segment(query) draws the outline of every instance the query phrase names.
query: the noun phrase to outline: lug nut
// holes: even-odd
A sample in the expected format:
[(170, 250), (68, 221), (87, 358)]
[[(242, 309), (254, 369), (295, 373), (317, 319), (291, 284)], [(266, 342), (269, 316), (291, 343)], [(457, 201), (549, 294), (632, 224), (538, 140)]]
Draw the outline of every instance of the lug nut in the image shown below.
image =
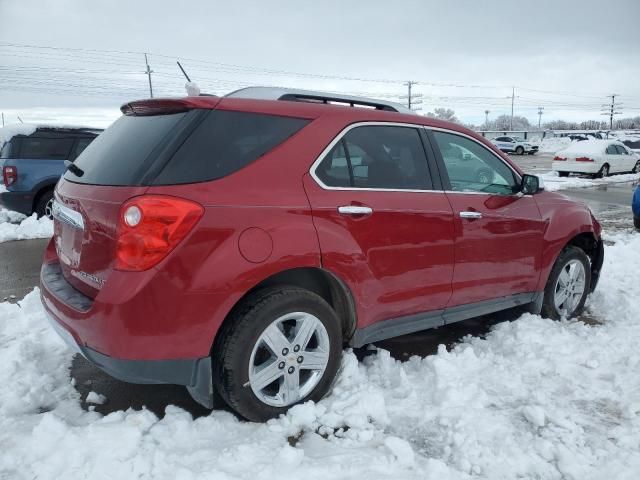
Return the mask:
[(289, 374), (293, 374), (295, 370), (295, 369), (292, 365), (290, 368), (289, 366), (288, 372)]
[(279, 369), (284, 369), (285, 365), (285, 362), (283, 361), (279, 363), (278, 366)]
[(289, 351), (289, 349), (287, 348), (283, 348), (282, 353), (283, 357), (284, 356), (288, 355)]
[(298, 356), (297, 358), (297, 362), (300, 363), (304, 362), (303, 361), (303, 356)]
[(300, 346), (299, 345), (295, 345), (293, 349), (295, 351), (293, 352), (298, 352), (300, 350)]

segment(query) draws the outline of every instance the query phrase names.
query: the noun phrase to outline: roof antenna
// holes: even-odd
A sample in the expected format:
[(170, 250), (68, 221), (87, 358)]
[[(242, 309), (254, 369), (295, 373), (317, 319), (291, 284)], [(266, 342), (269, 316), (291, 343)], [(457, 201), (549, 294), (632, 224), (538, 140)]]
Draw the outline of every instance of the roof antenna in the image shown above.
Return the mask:
[(178, 60), (177, 64), (185, 77), (187, 81), (185, 87), (188, 96), (199, 96), (201, 91), (199, 87), (196, 83), (191, 81), (190, 78)]

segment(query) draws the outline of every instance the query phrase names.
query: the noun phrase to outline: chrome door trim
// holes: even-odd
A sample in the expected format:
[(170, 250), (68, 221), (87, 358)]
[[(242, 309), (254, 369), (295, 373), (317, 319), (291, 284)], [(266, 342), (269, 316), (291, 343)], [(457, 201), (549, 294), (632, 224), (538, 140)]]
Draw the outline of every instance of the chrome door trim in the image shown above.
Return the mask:
[(470, 219), (481, 219), (483, 216), (481, 212), (467, 211), (463, 211), (459, 212), (459, 218)]
[(372, 207), (352, 205), (348, 205), (346, 206), (339, 206), (337, 211), (341, 214), (346, 215), (369, 215), (373, 213)]
[(71, 209), (62, 204), (55, 198), (53, 202), (52, 209), (53, 217), (58, 220), (80, 230), (84, 230), (84, 221), (82, 215), (78, 212)]

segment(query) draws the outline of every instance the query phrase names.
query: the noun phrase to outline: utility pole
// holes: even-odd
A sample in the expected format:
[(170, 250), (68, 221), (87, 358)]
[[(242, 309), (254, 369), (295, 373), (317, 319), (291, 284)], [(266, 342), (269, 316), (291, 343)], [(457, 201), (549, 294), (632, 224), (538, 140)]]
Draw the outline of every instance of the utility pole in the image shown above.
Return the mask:
[(511, 106), (511, 113), (510, 130), (513, 131), (513, 127), (514, 109), (515, 89), (515, 87), (512, 87)]
[(490, 112), (489, 110), (486, 110), (484, 111), (485, 115), (485, 129), (489, 128), (488, 127), (488, 116)]
[(145, 72), (148, 77), (149, 89), (150, 93), (150, 97), (153, 98), (153, 91), (152, 86), (151, 73), (153, 73), (153, 70), (151, 70), (148, 62), (147, 53), (144, 54), (146, 67), (146, 72)]
[(544, 107), (538, 107), (539, 122), (538, 127), (540, 130), (541, 126), (541, 117), (543, 113)]
[(412, 93), (412, 86), (417, 84), (419, 82), (412, 81), (408, 81), (403, 84), (407, 87), (407, 95), (398, 96), (401, 99), (407, 99), (407, 108), (414, 111), (421, 110), (422, 107), (416, 106), (422, 103), (421, 98), (423, 94), (418, 94)]
[(615, 98), (620, 95), (616, 94), (613, 94), (609, 96), (611, 99), (611, 103), (602, 105), (604, 111), (600, 114), (609, 116), (610, 122), (609, 130), (613, 130), (613, 119), (614, 115), (618, 115), (623, 112), (616, 110), (620, 108), (624, 105), (620, 103), (616, 103)]

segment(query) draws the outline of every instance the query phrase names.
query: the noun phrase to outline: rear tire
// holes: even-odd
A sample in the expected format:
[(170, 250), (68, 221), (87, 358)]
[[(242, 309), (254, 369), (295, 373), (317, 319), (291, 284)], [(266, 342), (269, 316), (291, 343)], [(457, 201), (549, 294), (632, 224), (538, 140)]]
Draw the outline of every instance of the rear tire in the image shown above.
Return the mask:
[(525, 150), (522, 146), (518, 146), (515, 150), (515, 153), (519, 155), (524, 155)]
[(570, 172), (558, 172), (560, 178), (561, 177), (568, 177)]
[(582, 249), (572, 246), (567, 246), (559, 255), (549, 276), (544, 292), (542, 311), (542, 316), (557, 320), (564, 318), (570, 318), (578, 315), (582, 312), (587, 296), (590, 291), (591, 271), (589, 258)]
[[(295, 287), (280, 287), (262, 290), (250, 295), (228, 318), (219, 332), (212, 354), (214, 367), (213, 382), (220, 395), (233, 410), (248, 420), (262, 422), (285, 413), (291, 406), (308, 400), (319, 401), (331, 388), (340, 364), (342, 349), (341, 323), (336, 313), (326, 301), (315, 293)], [(297, 336), (306, 329), (311, 332), (306, 343)]]
[(53, 219), (52, 211), (53, 199), (53, 190), (48, 190), (41, 194), (38, 199), (36, 205), (35, 212), (39, 218), (46, 216), (50, 219)]
[(631, 173), (638, 174), (636, 173), (640, 173), (640, 160), (638, 160), (635, 165)]
[(596, 175), (597, 178), (604, 178), (608, 177), (610, 173), (610, 169), (609, 165), (605, 163), (601, 168)]

